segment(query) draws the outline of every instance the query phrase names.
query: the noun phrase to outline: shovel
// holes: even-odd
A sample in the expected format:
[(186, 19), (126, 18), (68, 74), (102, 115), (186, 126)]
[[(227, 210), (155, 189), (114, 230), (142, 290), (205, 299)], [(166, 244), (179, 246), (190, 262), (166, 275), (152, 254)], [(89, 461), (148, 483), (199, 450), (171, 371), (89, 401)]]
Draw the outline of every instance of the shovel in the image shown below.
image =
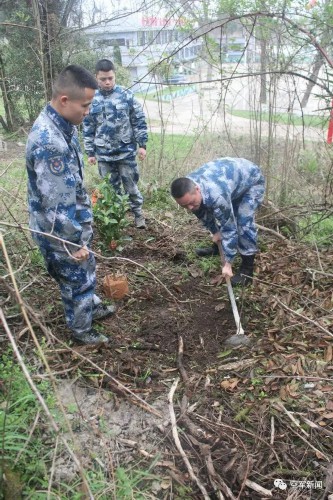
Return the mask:
[[(237, 329), (236, 334), (228, 338), (225, 342), (225, 344), (231, 346), (247, 345), (251, 342), (245, 335), (241, 323), (235, 298), (232, 287), (231, 282), (229, 277), (225, 277), (228, 293), (232, 308), (233, 314)], [(224, 265), (224, 259), (221, 241), (217, 241), (221, 262), (222, 268)]]

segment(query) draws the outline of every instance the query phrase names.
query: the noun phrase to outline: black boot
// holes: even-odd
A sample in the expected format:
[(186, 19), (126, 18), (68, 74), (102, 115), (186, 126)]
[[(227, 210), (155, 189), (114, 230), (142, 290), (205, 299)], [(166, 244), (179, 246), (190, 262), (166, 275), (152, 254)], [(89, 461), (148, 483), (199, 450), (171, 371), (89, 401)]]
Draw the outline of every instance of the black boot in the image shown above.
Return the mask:
[(255, 254), (246, 256), (242, 255), (241, 256), (242, 261), (239, 270), (231, 279), (231, 285), (238, 285), (245, 286), (251, 284), (253, 278)]
[(206, 257), (218, 255), (219, 253), (218, 245), (215, 243), (213, 243), (211, 247), (200, 248), (196, 248), (195, 251), (196, 255), (199, 257)]

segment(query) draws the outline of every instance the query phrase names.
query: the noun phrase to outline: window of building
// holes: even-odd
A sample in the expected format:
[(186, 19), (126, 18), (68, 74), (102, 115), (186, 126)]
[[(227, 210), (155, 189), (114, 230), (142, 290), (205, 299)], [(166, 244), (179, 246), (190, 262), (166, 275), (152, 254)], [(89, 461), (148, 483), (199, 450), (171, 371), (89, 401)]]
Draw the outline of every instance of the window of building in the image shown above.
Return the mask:
[(110, 39), (102, 39), (98, 40), (99, 47), (100, 46), (116, 46), (116, 45), (120, 46), (124, 46), (126, 45), (126, 41), (125, 38), (114, 38)]

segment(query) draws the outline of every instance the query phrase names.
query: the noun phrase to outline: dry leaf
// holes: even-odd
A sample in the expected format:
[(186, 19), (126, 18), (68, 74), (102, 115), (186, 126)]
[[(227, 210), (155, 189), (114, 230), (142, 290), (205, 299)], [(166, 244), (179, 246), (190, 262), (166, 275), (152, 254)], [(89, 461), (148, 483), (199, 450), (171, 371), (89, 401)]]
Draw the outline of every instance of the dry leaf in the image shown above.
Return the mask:
[(190, 269), (188, 270), (190, 275), (195, 278), (196, 278), (202, 275), (202, 273), (197, 270), (193, 269)]
[(329, 412), (331, 413), (324, 413), (322, 416), (322, 418), (331, 419), (333, 419), (333, 412)]
[(235, 378), (229, 378), (231, 379), (223, 380), (220, 385), (223, 389), (232, 391), (233, 390), (235, 389), (240, 380), (241, 379)]
[(223, 283), (225, 283), (225, 279), (220, 273), (218, 276), (214, 277), (210, 280), (210, 284), (214, 285), (218, 285), (218, 286), (222, 284)]
[(161, 489), (165, 490), (169, 488), (170, 488), (171, 484), (171, 478), (167, 478), (163, 479), (160, 483), (160, 485)]
[(283, 401), (286, 401), (288, 398), (286, 389), (283, 385), (280, 389), (279, 393), (280, 397)]
[(298, 360), (296, 364), (297, 369), (297, 373), (300, 375), (304, 375), (304, 371), (302, 365), (302, 360), (301, 358), (299, 359)]
[(323, 386), (322, 388), (321, 386), (321, 391), (324, 392), (331, 392), (332, 390), (332, 386)]
[(330, 344), (325, 351), (324, 361), (328, 362), (332, 361), (333, 357), (333, 348), (332, 344)]
[(333, 410), (333, 400), (329, 400), (327, 403), (326, 408), (326, 410)]

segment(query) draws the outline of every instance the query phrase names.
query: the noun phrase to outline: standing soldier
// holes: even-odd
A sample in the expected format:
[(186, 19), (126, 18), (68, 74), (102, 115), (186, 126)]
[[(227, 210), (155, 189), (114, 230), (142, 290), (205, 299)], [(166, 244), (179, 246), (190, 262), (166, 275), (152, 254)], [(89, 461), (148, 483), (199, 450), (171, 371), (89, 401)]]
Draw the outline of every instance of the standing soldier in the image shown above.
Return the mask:
[[(92, 328), (92, 321), (112, 315), (115, 310), (114, 306), (104, 306), (95, 292), (96, 281), (95, 270), (95, 259), (89, 248), (92, 237), (92, 215), (89, 197), (83, 185), (83, 158), (78, 139), (76, 128), (88, 113), (97, 85), (94, 76), (84, 68), (74, 65), (68, 65), (59, 75), (53, 85), (51, 101), (42, 111), (32, 127), (28, 137), (26, 152), (26, 163), (28, 175), (28, 198), (30, 218), (30, 228), (35, 231), (32, 234), (42, 253), (49, 273), (59, 284), (67, 323), (75, 340), (85, 344), (94, 344), (108, 341), (107, 337), (100, 334)], [(48, 234), (65, 241), (46, 236)]]
[[(257, 232), (254, 221), (255, 213), (262, 202), (265, 188), (264, 177), (259, 167), (246, 159), (238, 158), (220, 158), (205, 164), (187, 176), (174, 180), (171, 185), (171, 194), (179, 205), (189, 210), (197, 217), (212, 234), (213, 248), (197, 250), (199, 256), (218, 254), (217, 242), (221, 241), (225, 259), (225, 263), (222, 271), (223, 275), (229, 277), (234, 285), (245, 285), (252, 282), (255, 256), (257, 252)], [(234, 277), (231, 264), (238, 250), (241, 256), (241, 267)]]
[(143, 198), (138, 187), (139, 171), (136, 159), (137, 152), (140, 160), (144, 160), (146, 156), (146, 145), (148, 140), (147, 127), (144, 113), (141, 105), (134, 97), (131, 91), (116, 84), (115, 66), (109, 59), (102, 59), (96, 63), (96, 76), (99, 88), (95, 95), (90, 112), (83, 123), (84, 142), (89, 164), (94, 164), (98, 161), (99, 174), (103, 178), (108, 175), (111, 184), (117, 193), (121, 195), (121, 183), (128, 195), (131, 209), (135, 217), (135, 224), (137, 228), (145, 228), (145, 221), (142, 211)]

